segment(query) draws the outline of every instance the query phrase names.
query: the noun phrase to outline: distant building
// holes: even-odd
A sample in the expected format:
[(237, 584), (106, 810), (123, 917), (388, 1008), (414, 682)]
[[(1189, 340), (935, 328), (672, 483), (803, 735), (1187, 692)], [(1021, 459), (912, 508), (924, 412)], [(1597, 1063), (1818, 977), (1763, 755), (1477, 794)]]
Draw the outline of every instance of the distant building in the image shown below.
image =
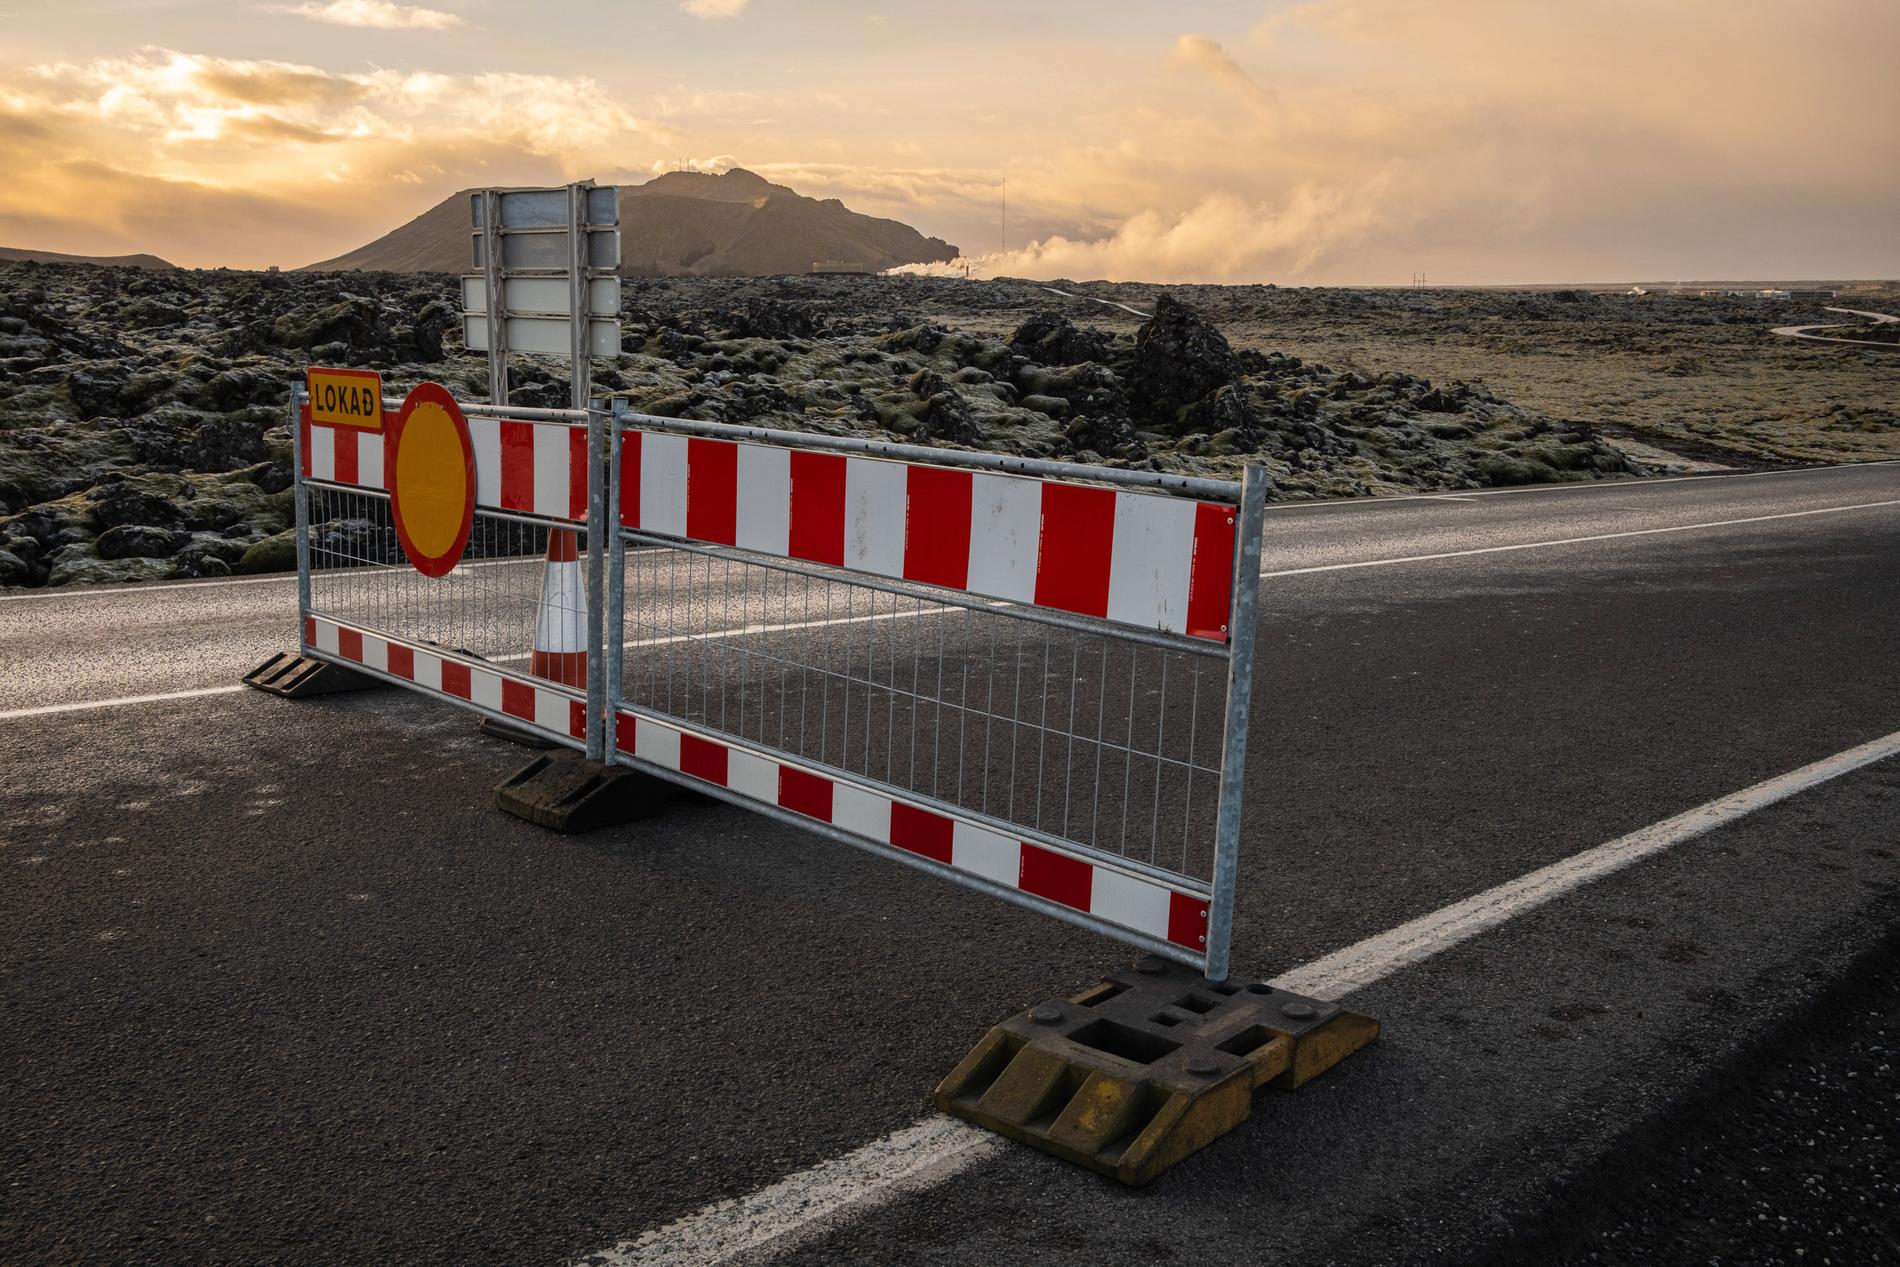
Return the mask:
[(858, 261), (827, 260), (812, 262), (810, 273), (816, 275), (849, 275), (870, 276), (876, 271), (871, 265)]
[(1788, 290), (1787, 294), (1790, 299), (1798, 301), (1807, 301), (1830, 300), (1837, 298), (1837, 291), (1830, 289), (1808, 288), (1797, 288)]

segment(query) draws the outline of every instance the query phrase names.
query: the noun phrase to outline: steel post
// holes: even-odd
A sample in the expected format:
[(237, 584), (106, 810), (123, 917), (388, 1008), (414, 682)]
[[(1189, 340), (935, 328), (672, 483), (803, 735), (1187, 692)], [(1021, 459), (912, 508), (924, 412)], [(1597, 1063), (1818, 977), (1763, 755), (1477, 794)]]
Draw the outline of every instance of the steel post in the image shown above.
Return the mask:
[(1259, 592), (1265, 500), (1271, 478), (1263, 465), (1249, 465), (1244, 474), (1236, 528), (1237, 539), (1228, 636), (1230, 653), (1220, 781), (1212, 900), (1209, 911), (1205, 975), (1212, 982), (1224, 982), (1230, 971), (1230, 946), (1234, 910), (1254, 660), (1257, 600)]
[(493, 189), (482, 190), (484, 263), (484, 282), (487, 296), (489, 399), (492, 405), (505, 405), (508, 401), (507, 356), (507, 326), (505, 304), (500, 191)]
[[(594, 760), (604, 760), (609, 750), (607, 740), (605, 643), (619, 644), (618, 623), (605, 627), (604, 595), (606, 578), (607, 539), (619, 540), (609, 520), (606, 480), (606, 419), (598, 401), (594, 401), (587, 426), (588, 486), (587, 535), (588, 542), (587, 589), (588, 612), (587, 705), (589, 719), (586, 756)], [(614, 630), (611, 640), (604, 636), (604, 628)]]
[(288, 416), (292, 445), (292, 460), (295, 548), (298, 602), (297, 637), (300, 648), (307, 651), (305, 643), (305, 616), (310, 612), (312, 595), (309, 535), (308, 490), (303, 479), (303, 463), (304, 459), (301, 414), (302, 389), (294, 387), (291, 395)]
[[(605, 678), (599, 726), (605, 757), (611, 761), (614, 754), (615, 711), (620, 697), (624, 654), (624, 609), (625, 541), (617, 521), (620, 504), (621, 450), (621, 415), (625, 412), (626, 402), (615, 399), (607, 425), (607, 498), (600, 525), (589, 536), (603, 535), (608, 541), (608, 576), (603, 617)], [(590, 709), (593, 705), (592, 681), (590, 677)]]

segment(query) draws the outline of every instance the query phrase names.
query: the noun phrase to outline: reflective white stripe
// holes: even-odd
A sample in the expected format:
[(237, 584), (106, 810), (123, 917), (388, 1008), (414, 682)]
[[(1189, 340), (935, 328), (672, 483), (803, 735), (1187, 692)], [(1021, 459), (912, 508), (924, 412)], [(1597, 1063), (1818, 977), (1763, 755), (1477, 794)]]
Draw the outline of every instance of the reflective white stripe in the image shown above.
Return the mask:
[(333, 624), (320, 620), (315, 623), (315, 645), (317, 650), (332, 654), (339, 654), (338, 627)]
[(467, 421), (475, 460), (476, 476), (476, 500), (479, 506), (500, 507), (501, 470), (500, 419), (486, 417), (469, 417)]
[(907, 467), (895, 462), (848, 457), (846, 471), (843, 566), (889, 577), (902, 577), (907, 509)]
[(335, 453), (336, 433), (334, 428), (314, 424), (310, 429), (311, 451), (311, 476), (316, 479), (335, 481)]
[(789, 553), (790, 499), (790, 468), (791, 450), (757, 445), (740, 445), (737, 452), (736, 531), (735, 545), (783, 557)]
[(569, 698), (553, 691), (537, 688), (535, 692), (535, 723), (540, 727), (564, 736), (570, 734), (571, 704)]
[(892, 806), (890, 799), (843, 782), (833, 782), (832, 824), (838, 828), (881, 843), (889, 843)]
[(472, 702), (496, 711), (501, 711), (503, 707), (502, 690), (502, 678), (493, 672), (470, 667), (470, 698)]
[(1041, 516), (1041, 483), (1031, 480), (976, 472), (972, 478), (972, 507), (968, 585), (970, 592), (1021, 602), (1034, 601)]
[(1107, 618), (1122, 623), (1177, 632), (1185, 631), (1197, 504), (1183, 500), (1118, 492), (1116, 498)]
[(356, 436), (358, 468), (358, 486), (381, 489), (385, 487), (384, 457), (384, 438), (382, 433), (364, 430)]
[(532, 505), (534, 514), (566, 519), (570, 509), (570, 427), (563, 425), (537, 425), (532, 428)]
[(679, 770), (681, 737), (678, 730), (638, 717), (635, 721), (635, 755), (641, 759), (670, 770)]
[(387, 658), (388, 644), (384, 639), (366, 634), (362, 638), (363, 654), (362, 663), (367, 667), (386, 672), (388, 671), (388, 662)]
[(546, 564), (541, 602), (538, 611), (534, 649), (546, 652), (585, 652), (587, 648), (585, 580), (579, 561)]
[(418, 650), (414, 654), (414, 681), (419, 685), (438, 692), (442, 690), (442, 662), (440, 658), (430, 653)]
[(734, 792), (774, 805), (778, 804), (778, 765), (774, 762), (743, 750), (728, 748), (727, 787)]
[(688, 440), (685, 436), (649, 432), (642, 435), (640, 443), (639, 484), (640, 530), (679, 537), (685, 536), (686, 512)]
[(1168, 890), (1125, 873), (1098, 866), (1093, 869), (1090, 905), (1091, 913), (1108, 922), (1139, 931), (1165, 941), (1168, 937), (1171, 902), (1171, 894)]
[(1021, 847), (1018, 841), (961, 820), (953, 820), (952, 864), (955, 868), (976, 874), (1013, 888), (1019, 886), (1021, 875)]

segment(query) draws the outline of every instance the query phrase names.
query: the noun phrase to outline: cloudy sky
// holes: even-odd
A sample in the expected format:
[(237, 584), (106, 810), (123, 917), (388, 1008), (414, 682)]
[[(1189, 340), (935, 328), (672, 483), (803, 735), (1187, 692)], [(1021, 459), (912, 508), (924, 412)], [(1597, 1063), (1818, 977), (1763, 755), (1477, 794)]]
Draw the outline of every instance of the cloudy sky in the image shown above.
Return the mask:
[(828, 0), (609, 0), (561, 5), (485, 0), (289, 0), (279, 3), (148, 0), (0, 1), (0, 245), (89, 253), (152, 251), (185, 265), (292, 266), (346, 251), (469, 185), (641, 180), (672, 167), (744, 165), (803, 192), (904, 221), (959, 245), (979, 271), (1053, 277), (1341, 284), (1479, 283), (1900, 276), (1900, 174), (1892, 134), (1900, 113), (1900, 0), (958, 0), (959, 4)]

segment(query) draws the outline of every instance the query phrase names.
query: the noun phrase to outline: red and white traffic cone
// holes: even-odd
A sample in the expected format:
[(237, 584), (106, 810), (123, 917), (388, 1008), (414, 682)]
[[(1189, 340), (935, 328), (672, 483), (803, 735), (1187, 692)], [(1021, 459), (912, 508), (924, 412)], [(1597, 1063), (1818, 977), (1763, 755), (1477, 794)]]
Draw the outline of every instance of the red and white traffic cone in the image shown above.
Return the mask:
[(544, 577), (529, 668), (530, 674), (576, 689), (585, 689), (587, 673), (587, 636), (588, 614), (584, 569), (579, 559), (577, 534), (571, 529), (550, 529)]

